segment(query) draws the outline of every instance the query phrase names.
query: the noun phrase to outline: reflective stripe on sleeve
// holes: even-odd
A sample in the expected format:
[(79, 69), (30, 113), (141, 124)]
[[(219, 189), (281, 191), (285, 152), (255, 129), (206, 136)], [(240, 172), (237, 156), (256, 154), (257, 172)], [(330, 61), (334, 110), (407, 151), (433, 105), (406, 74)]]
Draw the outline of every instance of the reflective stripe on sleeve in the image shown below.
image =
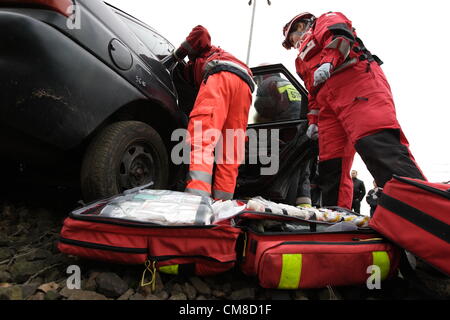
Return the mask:
[(348, 40), (341, 38), (336, 38), (327, 45), (326, 48), (337, 49), (338, 49), (342, 56), (344, 60), (346, 59), (350, 52), (351, 46), (351, 45), (348, 41)]
[(388, 253), (385, 251), (374, 251), (373, 253), (372, 251), (373, 259), (373, 265), (377, 265), (380, 268), (381, 272), (381, 280), (385, 280), (388, 276), (390, 271), (390, 259)]
[(278, 289), (298, 289), (301, 277), (302, 263), (302, 254), (282, 254), (282, 267), (280, 279)]

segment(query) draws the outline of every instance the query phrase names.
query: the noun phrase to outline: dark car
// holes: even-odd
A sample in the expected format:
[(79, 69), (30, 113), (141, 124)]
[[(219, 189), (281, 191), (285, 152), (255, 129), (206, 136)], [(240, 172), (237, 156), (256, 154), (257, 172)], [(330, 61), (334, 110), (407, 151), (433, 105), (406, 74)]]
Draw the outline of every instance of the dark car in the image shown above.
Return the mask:
[[(39, 172), (43, 181), (70, 182), (81, 187), (83, 198), (89, 200), (105, 197), (153, 181), (153, 187), (176, 189), (178, 182), (184, 179), (186, 166), (173, 164), (168, 158), (176, 141), (171, 141), (171, 133), (178, 128), (186, 128), (196, 92), (182, 79), (180, 67), (168, 70), (161, 61), (175, 48), (162, 35), (141, 21), (100, 0), (0, 0), (0, 162), (4, 170), (2, 180), (14, 178), (16, 174), (28, 171)], [(257, 132), (263, 129), (280, 129), (283, 137), (283, 161), (296, 154), (291, 150), (297, 146), (294, 140), (304, 136), (306, 121), (300, 114), (298, 118), (277, 122), (249, 124)], [(264, 182), (274, 186), (276, 176), (259, 178), (253, 173), (261, 165), (242, 165), (239, 185), (242, 189), (241, 195), (254, 194)], [(254, 69), (255, 73), (283, 72), (302, 93), (302, 109), (306, 107), (306, 92), (281, 65)], [(280, 166), (279, 177), (289, 175), (293, 162), (286, 169), (284, 163)], [(276, 191), (271, 197), (286, 197), (286, 192)]]
[(101, 1), (95, 0), (64, 0), (52, 1), (36, 0), (10, 1), (0, 0), (0, 130), (1, 162), (11, 176), (18, 160), (23, 168), (39, 168), (46, 180), (52, 177), (76, 181), (81, 177), (81, 186), (85, 199), (94, 199), (153, 181), (156, 188), (165, 188), (178, 173), (168, 160), (168, 151), (171, 147), (170, 135), (175, 128), (186, 127), (188, 118), (182, 107), (190, 108), (193, 96), (187, 98), (190, 102), (183, 104), (183, 96), (178, 96), (174, 80), (160, 61), (173, 50), (173, 46), (155, 30), (129, 15)]

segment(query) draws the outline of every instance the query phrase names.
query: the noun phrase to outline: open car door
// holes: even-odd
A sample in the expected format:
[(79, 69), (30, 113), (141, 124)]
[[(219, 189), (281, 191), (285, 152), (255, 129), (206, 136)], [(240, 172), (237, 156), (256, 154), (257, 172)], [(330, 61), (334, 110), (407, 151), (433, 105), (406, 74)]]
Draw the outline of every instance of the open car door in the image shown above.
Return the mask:
[(308, 101), (307, 92), (302, 86), (282, 64), (277, 64), (252, 68), (255, 82), (257, 86), (253, 94), (253, 100), (249, 115), (245, 156), (245, 162), (240, 166), (235, 198), (261, 196), (270, 200), (294, 204), (297, 194), (297, 189), (301, 179), (301, 174), (313, 167), (317, 156), (317, 144), (307, 138), (306, 133), (308, 122), (306, 117)]

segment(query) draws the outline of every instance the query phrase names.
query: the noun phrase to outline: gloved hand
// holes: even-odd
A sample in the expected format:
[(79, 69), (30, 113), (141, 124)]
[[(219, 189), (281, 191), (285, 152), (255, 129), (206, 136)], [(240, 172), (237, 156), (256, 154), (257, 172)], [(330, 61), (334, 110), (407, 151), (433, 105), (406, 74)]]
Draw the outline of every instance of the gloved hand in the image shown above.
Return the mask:
[(186, 39), (174, 53), (175, 57), (180, 60), (181, 60), (188, 55), (193, 58), (194, 58), (200, 54), (204, 51), (211, 49), (211, 38), (209, 33), (207, 29), (200, 25), (194, 27)]
[(315, 71), (314, 76), (314, 86), (316, 86), (324, 82), (329, 79), (331, 75), (331, 71), (333, 67), (334, 66), (330, 63), (324, 63)]
[(306, 133), (307, 137), (314, 141), (318, 140), (319, 133), (318, 128), (319, 127), (315, 124), (310, 124), (308, 128)]

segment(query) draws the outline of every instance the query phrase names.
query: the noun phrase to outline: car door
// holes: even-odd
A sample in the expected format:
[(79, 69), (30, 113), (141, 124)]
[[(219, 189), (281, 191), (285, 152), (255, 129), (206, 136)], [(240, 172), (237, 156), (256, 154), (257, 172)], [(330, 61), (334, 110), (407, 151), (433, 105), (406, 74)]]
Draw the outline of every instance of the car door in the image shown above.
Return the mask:
[[(147, 25), (119, 10), (112, 8), (121, 21), (127, 26), (130, 31), (129, 36), (134, 35), (138, 43), (130, 42), (136, 44), (130, 47), (143, 63), (137, 63), (135, 73), (133, 73), (134, 78), (129, 80), (137, 83), (147, 94), (154, 95), (155, 87), (158, 89), (161, 87), (166, 88), (175, 101), (176, 97), (175, 88), (169, 73), (165, 67), (160, 62), (165, 56), (170, 55), (175, 48), (168, 40)], [(126, 43), (126, 37), (122, 40)]]
[(305, 136), (308, 124), (306, 116), (308, 103), (307, 92), (302, 86), (282, 64), (275, 64), (252, 68), (256, 85), (248, 120), (245, 162), (240, 166), (236, 192), (236, 198), (259, 196), (276, 201), (295, 204), (296, 193), (301, 173), (311, 166), (313, 160), (317, 158), (317, 149), (314, 143)]

